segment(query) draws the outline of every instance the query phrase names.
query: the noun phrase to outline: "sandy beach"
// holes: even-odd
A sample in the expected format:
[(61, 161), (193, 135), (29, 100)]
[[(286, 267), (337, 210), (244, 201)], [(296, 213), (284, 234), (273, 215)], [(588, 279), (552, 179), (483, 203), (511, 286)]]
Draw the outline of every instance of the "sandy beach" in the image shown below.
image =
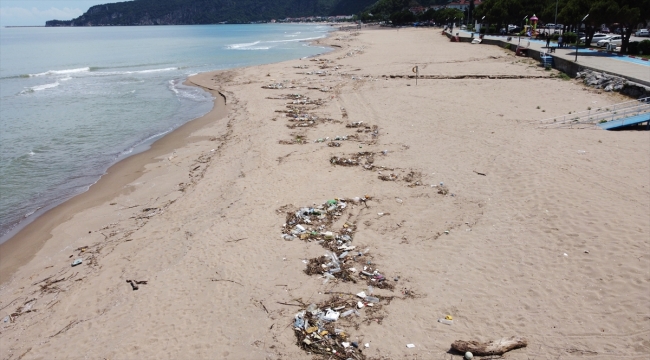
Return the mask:
[[(380, 302), (336, 323), (364, 352), (354, 351), (367, 359), (459, 359), (463, 356), (448, 351), (455, 340), (489, 341), (512, 336), (525, 337), (529, 346), (507, 352), (505, 359), (647, 359), (650, 347), (650, 134), (646, 131), (610, 132), (592, 129), (539, 129), (541, 119), (619, 103), (630, 99), (586, 88), (496, 46), (452, 43), (436, 29), (363, 29), (358, 32), (337, 32), (318, 42), (335, 50), (323, 55), (268, 65), (198, 74), (187, 81), (212, 93), (216, 99), (213, 111), (156, 142), (152, 149), (119, 162), (89, 191), (44, 214), (0, 248), (0, 353), (2, 359), (309, 359), (314, 356), (298, 346), (293, 317), (308, 306), (336, 298), (350, 301), (372, 284)], [(348, 199), (328, 226), (337, 233), (353, 232), (354, 252), (370, 249), (354, 259), (354, 281), (305, 274), (306, 263), (325, 254), (319, 235), (282, 238), (294, 228), (287, 221), (301, 207), (316, 207), (331, 199)], [(358, 274), (364, 266), (379, 272), (387, 279), (374, 283)], [(436, 75), (436, 79), (395, 78), (390, 75), (411, 75), (415, 65), (422, 75)], [(453, 316), (453, 326), (437, 322), (446, 316)], [(461, 75), (493, 75), (486, 77), (458, 79)], [(75, 259), (83, 259), (82, 265), (70, 266)], [(495, 75), (518, 75), (506, 79)]]

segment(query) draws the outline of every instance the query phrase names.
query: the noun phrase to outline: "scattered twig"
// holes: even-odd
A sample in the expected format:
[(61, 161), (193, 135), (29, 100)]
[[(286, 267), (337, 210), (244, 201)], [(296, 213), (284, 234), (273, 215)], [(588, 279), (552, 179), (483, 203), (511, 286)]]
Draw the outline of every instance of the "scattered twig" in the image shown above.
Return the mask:
[(265, 306), (262, 302), (261, 300), (260, 303), (267, 314), (269, 313), (269, 312)]
[(482, 176), (488, 176), (486, 175), (488, 174), (479, 172), (475, 171), (472, 171), (475, 173)]
[(141, 284), (146, 285), (148, 281), (127, 280), (126, 280), (126, 282), (130, 284), (132, 287), (134, 291), (139, 289), (139, 285)]
[(241, 241), (246, 239), (248, 238), (240, 238), (238, 239), (226, 241), (228, 243), (232, 242), (236, 242)]
[(29, 348), (22, 354), (17, 358), (17, 360), (21, 360), (30, 350), (31, 352), (32, 347)]
[(227, 279), (218, 279), (212, 278), (209, 280), (217, 282), (218, 281), (225, 281), (235, 283), (241, 286), (245, 286), (244, 285), (236, 281)]
[(12, 304), (17, 300), (23, 297), (19, 297), (15, 299), (10, 302), (6, 305), (4, 307), (0, 308), (0, 310), (2, 310), (6, 308)]
[(304, 305), (298, 304), (293, 304), (281, 302), (276, 302), (279, 304), (290, 306), (294, 306), (301, 307)]
[(82, 322), (82, 320), (73, 320), (71, 322), (58, 332), (50, 337), (51, 338), (56, 336), (69, 330), (69, 329)]

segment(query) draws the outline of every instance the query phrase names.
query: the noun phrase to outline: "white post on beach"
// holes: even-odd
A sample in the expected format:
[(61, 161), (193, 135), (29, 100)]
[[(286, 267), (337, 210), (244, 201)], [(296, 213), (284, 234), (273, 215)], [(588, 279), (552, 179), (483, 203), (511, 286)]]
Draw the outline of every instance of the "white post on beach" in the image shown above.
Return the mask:
[(419, 74), (419, 68), (420, 67), (417, 66), (413, 67), (412, 71), (416, 74), (415, 77), (416, 81), (416, 85), (417, 87), (417, 82)]

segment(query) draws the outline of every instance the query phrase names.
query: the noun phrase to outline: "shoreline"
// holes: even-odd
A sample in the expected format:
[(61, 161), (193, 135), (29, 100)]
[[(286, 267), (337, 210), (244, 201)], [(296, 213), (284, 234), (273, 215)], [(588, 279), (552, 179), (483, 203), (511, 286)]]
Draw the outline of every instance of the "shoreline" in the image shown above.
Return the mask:
[(160, 156), (175, 149), (189, 144), (200, 139), (191, 139), (190, 134), (206, 126), (227, 116), (227, 108), (225, 96), (217, 90), (205, 88), (189, 81), (192, 76), (184, 81), (211, 93), (214, 98), (213, 107), (208, 113), (201, 117), (191, 120), (152, 143), (147, 150), (122, 159), (108, 168), (105, 174), (85, 191), (72, 197), (48, 210), (26, 225), (0, 245), (0, 286), (10, 280), (17, 269), (28, 263), (52, 236), (51, 232), (57, 226), (69, 220), (82, 211), (110, 200), (121, 194), (128, 194), (131, 190), (127, 185), (142, 176), (145, 172), (145, 166), (161, 161)]
[[(52, 236), (51, 232), (57, 226), (69, 220), (77, 214), (87, 209), (108, 201), (122, 194), (128, 194), (130, 189), (121, 189), (144, 174), (146, 165), (161, 161), (158, 157), (176, 148), (184, 146), (192, 142), (189, 138), (190, 134), (212, 123), (228, 116), (226, 96), (215, 87), (206, 84), (199, 84), (197, 80), (220, 72), (247, 68), (245, 67), (232, 69), (213, 70), (191, 75), (184, 80), (183, 84), (201, 88), (211, 93), (214, 98), (213, 107), (208, 113), (201, 117), (191, 120), (151, 143), (148, 149), (125, 158), (110, 166), (102, 176), (85, 191), (73, 196), (59, 204), (53, 206), (23, 226), (10, 237), (0, 244), (0, 286), (6, 283), (20, 267), (28, 263)], [(307, 41), (312, 46), (323, 46), (318, 42), (331, 36), (339, 30), (327, 31), (324, 37)], [(325, 54), (335, 52), (337, 48), (332, 47), (330, 51), (323, 52), (312, 55), (307, 58), (317, 57)]]

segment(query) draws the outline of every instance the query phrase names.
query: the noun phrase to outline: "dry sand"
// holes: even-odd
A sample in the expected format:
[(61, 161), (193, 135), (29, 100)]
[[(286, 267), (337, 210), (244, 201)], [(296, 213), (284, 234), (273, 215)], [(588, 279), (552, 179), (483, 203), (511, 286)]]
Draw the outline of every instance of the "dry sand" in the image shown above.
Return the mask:
[[(312, 358), (297, 346), (291, 323), (300, 307), (283, 304), (320, 302), (330, 297), (328, 291), (356, 293), (367, 286), (305, 275), (303, 261), (325, 253), (317, 243), (281, 239), (286, 212), (337, 197), (373, 196), (366, 206), (350, 206), (344, 219), (357, 226), (353, 244), (370, 250), (373, 262), (396, 288), (375, 293), (398, 298), (374, 311), (362, 309), (358, 329), (344, 319), (336, 323), (356, 341), (371, 344), (363, 353), (369, 358), (461, 358), (447, 353), (453, 340), (490, 340), (516, 335), (528, 338), (528, 347), (508, 352), (506, 359), (647, 359), (650, 352), (650, 159), (650, 133), (637, 131), (545, 130), (535, 127), (540, 119), (620, 102), (627, 99), (586, 89), (577, 83), (556, 78), (526, 78), (553, 74), (498, 47), (449, 42), (438, 30), (390, 29), (335, 34), (321, 42), (341, 47), (319, 58), (196, 75), (190, 81), (227, 97), (227, 117), (218, 116), (223, 106), (162, 141), (152, 150), (119, 164), (90, 191), (51, 211), (1, 248), (0, 318), (13, 314), (10, 321), (0, 321), (0, 353), (3, 359), (91, 358), (96, 359), (281, 359)], [(313, 126), (293, 128), (283, 112), (288, 100), (266, 98), (298, 93), (326, 101), (309, 112), (324, 119)], [(385, 78), (381, 75), (407, 75), (416, 64), (424, 75), (522, 75), (522, 79), (419, 80)], [(330, 157), (385, 150), (374, 156), (374, 170), (330, 165)], [(340, 148), (313, 141), (320, 138), (357, 134), (361, 139), (341, 141)], [(344, 125), (359, 121), (378, 127), (378, 137)], [(135, 292), (125, 280), (147, 280)], [(447, 314), (455, 318), (452, 326), (436, 322)], [(282, 82), (285, 89), (261, 89), (265, 85)], [(398, 181), (381, 181), (379, 175), (396, 174)], [(73, 268), (69, 264), (80, 256), (84, 264)], [(281, 144), (304, 138), (307, 144)], [(440, 181), (450, 193), (438, 194)]]

